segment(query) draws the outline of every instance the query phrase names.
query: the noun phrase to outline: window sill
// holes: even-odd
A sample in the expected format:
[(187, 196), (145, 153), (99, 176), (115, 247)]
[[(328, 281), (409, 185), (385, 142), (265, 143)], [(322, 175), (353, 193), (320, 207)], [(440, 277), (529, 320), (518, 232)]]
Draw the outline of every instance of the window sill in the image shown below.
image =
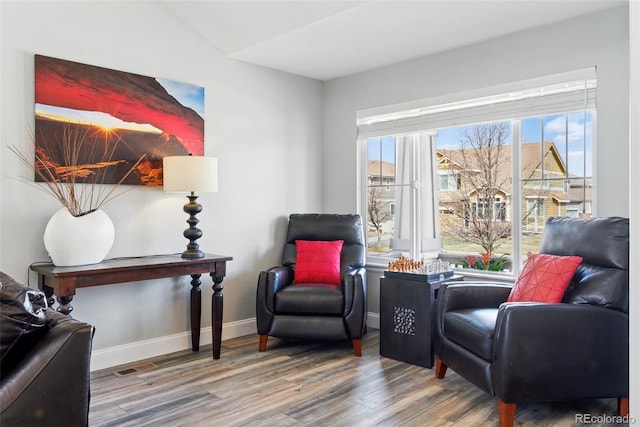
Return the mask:
[(378, 263), (367, 263), (365, 266), (366, 269), (369, 270), (373, 271), (380, 272), (387, 270), (387, 266), (386, 264)]
[(461, 275), (465, 277), (465, 281), (467, 279), (477, 280), (475, 279), (489, 280), (493, 282), (506, 283), (513, 284), (516, 279), (512, 273), (500, 272), (489, 272), (467, 268), (453, 268), (454, 272)]
[[(516, 279), (512, 273), (498, 272), (488, 272), (466, 268), (453, 268), (454, 273), (463, 276), (467, 280), (482, 280), (501, 283), (513, 284)], [(369, 271), (373, 271), (381, 273), (387, 270), (387, 265), (373, 262), (375, 263), (367, 263), (365, 268)]]

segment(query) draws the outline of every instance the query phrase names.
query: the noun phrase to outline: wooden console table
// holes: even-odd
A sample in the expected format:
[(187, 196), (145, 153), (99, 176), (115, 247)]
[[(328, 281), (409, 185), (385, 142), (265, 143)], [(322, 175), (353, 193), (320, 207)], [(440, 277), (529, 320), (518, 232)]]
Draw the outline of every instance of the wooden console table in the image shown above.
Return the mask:
[(33, 264), (30, 269), (38, 274), (38, 286), (45, 292), (51, 307), (55, 302), (53, 295), (57, 297), (59, 305), (57, 310), (65, 314), (69, 315), (73, 309), (71, 302), (78, 288), (189, 275), (191, 276), (191, 297), (190, 301), (192, 346), (193, 351), (199, 351), (201, 316), (201, 301), (200, 278), (202, 274), (209, 274), (213, 280), (212, 313), (213, 359), (220, 359), (223, 305), (222, 281), (226, 273), (226, 262), (232, 260), (232, 257), (208, 254), (198, 259), (185, 259), (178, 255), (165, 255), (109, 259), (97, 264), (68, 267), (58, 267), (51, 264)]

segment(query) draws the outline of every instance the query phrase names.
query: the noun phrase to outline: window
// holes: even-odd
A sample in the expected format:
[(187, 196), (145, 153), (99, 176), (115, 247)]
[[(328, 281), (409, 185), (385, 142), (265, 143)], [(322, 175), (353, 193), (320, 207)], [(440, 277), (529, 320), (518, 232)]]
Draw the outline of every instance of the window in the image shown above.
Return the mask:
[(366, 163), (367, 167), (366, 208), (362, 216), (367, 218), (368, 228), (367, 238), (368, 254), (375, 257), (398, 257), (403, 254), (420, 253), (419, 242), (420, 238), (414, 238), (426, 233), (433, 238), (436, 229), (423, 221), (413, 220), (425, 209), (431, 209), (433, 202), (433, 190), (430, 185), (431, 179), (431, 136), (423, 133), (409, 134), (371, 138), (366, 141)]
[[(488, 199), (482, 197), (478, 197), (476, 202), (473, 201), (471, 217), (473, 217), (485, 221), (506, 221), (506, 216), (505, 203), (501, 201), (503, 199), (499, 196), (496, 196), (493, 203), (490, 205), (487, 201)], [(469, 228), (469, 215), (465, 215), (466, 222), (465, 223), (465, 227)], [(451, 212), (451, 209), (446, 209), (447, 212)]]
[(540, 117), (526, 118), (521, 121), (521, 193), (526, 202), (526, 207), (522, 213), (522, 257), (528, 252), (537, 252), (546, 219), (551, 216), (590, 216), (592, 212), (592, 145), (592, 130), (594, 126), (595, 109), (587, 109), (577, 112), (554, 114)]
[[(537, 252), (546, 219), (551, 216), (588, 216), (593, 213), (592, 172), (596, 80), (592, 70), (582, 70), (589, 78), (562, 81), (567, 75), (549, 77), (554, 83), (528, 89), (464, 101), (416, 108), (396, 113), (377, 114), (359, 119), (360, 142), (366, 149), (367, 185), (362, 204), (369, 219), (369, 262), (381, 262), (402, 255), (414, 258), (441, 257), (456, 262), (468, 256), (489, 253), (492, 257), (509, 261), (503, 266), (517, 274), (527, 251)], [(386, 199), (378, 193), (377, 186), (387, 176), (392, 192)], [(378, 212), (388, 212), (381, 207), (392, 203), (395, 209), (385, 217)]]
[(387, 137), (383, 138), (372, 138), (367, 145), (367, 196), (368, 246), (370, 252), (381, 254), (390, 252), (390, 238), (394, 221), (395, 210), (392, 206), (395, 200), (396, 150), (396, 141), (394, 137)]
[(449, 191), (458, 190), (460, 185), (457, 174), (453, 172), (449, 171), (445, 171), (443, 172), (438, 172), (439, 182), (439, 187), (441, 191)]
[(440, 218), (440, 232), (443, 242), (443, 250), (461, 254), (459, 258), (463, 258), (468, 255), (484, 253), (498, 254), (508, 254), (513, 252), (509, 239), (511, 231), (511, 224), (507, 217), (507, 205), (505, 201), (511, 197), (512, 155), (512, 124), (507, 121), (501, 121), (438, 130), (436, 138), (436, 154), (438, 165), (454, 165), (458, 172), (460, 184), (455, 192), (439, 192), (436, 196), (439, 202), (440, 212), (446, 212)]
[(536, 219), (545, 217), (545, 199), (542, 197), (536, 197), (532, 198), (526, 198), (527, 207), (526, 208), (525, 217), (528, 217)]

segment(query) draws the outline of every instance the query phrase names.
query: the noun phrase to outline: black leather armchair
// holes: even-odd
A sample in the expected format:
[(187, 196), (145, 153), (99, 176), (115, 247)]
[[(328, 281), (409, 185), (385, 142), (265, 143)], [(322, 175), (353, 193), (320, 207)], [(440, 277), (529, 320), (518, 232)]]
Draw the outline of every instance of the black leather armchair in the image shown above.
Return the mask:
[[(361, 339), (365, 330), (366, 310), (366, 289), (365, 250), (362, 225), (360, 216), (351, 214), (292, 214), (289, 218), (288, 229), (281, 264), (260, 272), (258, 280), (256, 303), (257, 331), (260, 336), (259, 351), (265, 351), (268, 335), (283, 338), (332, 340), (352, 340), (355, 356), (361, 356)], [(321, 283), (313, 283), (300, 286), (292, 284), (296, 265), (296, 240), (319, 241), (343, 240), (340, 261), (341, 285), (332, 285)]]
[(7, 275), (0, 273), (2, 281), (2, 303), (1, 318), (2, 357), (0, 381), (0, 426), (88, 426), (91, 346), (94, 330), (92, 326), (64, 315), (46, 306), (44, 293), (20, 285)]
[(513, 426), (517, 402), (574, 400), (596, 398), (617, 398), (620, 415), (628, 415), (629, 375), (629, 277), (629, 220), (624, 218), (550, 218), (546, 224), (540, 249), (541, 253), (584, 257), (560, 304), (506, 302), (511, 289), (508, 285), (469, 283), (450, 285), (440, 290), (437, 310), (436, 377), (443, 378), (448, 367), (483, 390), (498, 397), (499, 426)]

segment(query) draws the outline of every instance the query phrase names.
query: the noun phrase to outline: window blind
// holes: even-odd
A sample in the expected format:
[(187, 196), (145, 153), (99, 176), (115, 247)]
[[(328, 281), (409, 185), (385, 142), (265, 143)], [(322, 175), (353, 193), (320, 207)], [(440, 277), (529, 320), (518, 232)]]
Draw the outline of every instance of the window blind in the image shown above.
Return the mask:
[[(358, 139), (364, 139), (378, 136), (393, 135), (500, 120), (519, 119), (535, 116), (547, 115), (561, 112), (580, 111), (596, 107), (596, 85), (595, 67), (589, 69), (523, 82), (506, 92), (461, 101), (429, 105), (428, 101), (422, 106), (376, 114), (359, 113), (358, 124)], [(540, 87), (540, 83), (548, 83)]]

